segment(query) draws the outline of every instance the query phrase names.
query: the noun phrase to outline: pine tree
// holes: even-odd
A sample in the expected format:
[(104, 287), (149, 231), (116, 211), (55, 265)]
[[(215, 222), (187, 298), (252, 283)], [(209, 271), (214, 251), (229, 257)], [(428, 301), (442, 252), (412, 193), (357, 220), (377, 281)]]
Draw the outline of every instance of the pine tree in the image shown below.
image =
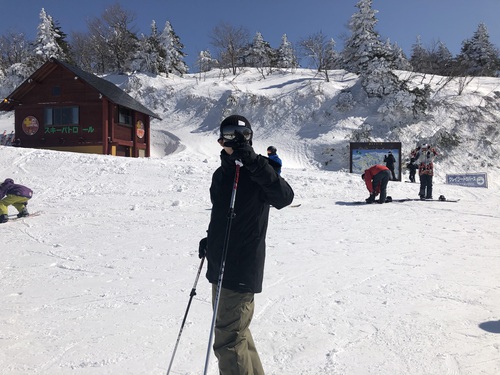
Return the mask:
[(276, 53), (271, 47), (269, 43), (265, 41), (261, 33), (257, 32), (252, 42), (247, 49), (247, 50), (243, 57), (244, 59), (243, 66), (254, 67), (258, 69), (264, 77), (264, 68), (270, 68), (276, 64), (272, 62), (276, 60)]
[(499, 52), (489, 40), (489, 34), (484, 23), (480, 23), (477, 30), (470, 39), (463, 41), (461, 51), (458, 57), (458, 61), (462, 69), (462, 73), (473, 76), (495, 76), (500, 66), (499, 61)]
[(37, 38), (34, 44), (34, 52), (38, 60), (42, 63), (51, 58), (56, 58), (61, 60), (65, 60), (66, 54), (61, 45), (68, 45), (63, 42), (63, 35), (61, 35), (60, 28), (56, 27), (51, 16), (46, 14), (44, 8), (42, 8), (40, 14), (40, 23), (38, 26)]
[(170, 73), (181, 76), (188, 72), (188, 66), (183, 60), (186, 55), (183, 51), (184, 45), (180, 41), (180, 39), (174, 31), (169, 21), (167, 21), (163, 30), (159, 37), (160, 48), (164, 49), (165, 55), (162, 72), (163, 70), (167, 75)]
[(277, 59), (276, 64), (278, 68), (287, 69), (294, 69), (298, 67), (298, 64), (296, 55), (292, 45), (289, 41), (286, 34), (284, 34), (281, 39), (281, 43), (278, 49), (277, 54)]
[(411, 65), (404, 52), (401, 47), (399, 47), (396, 43), (392, 44), (387, 39), (386, 48), (390, 52), (391, 56), (391, 68), (399, 70), (407, 70), (405, 71), (411, 70)]
[(448, 76), (452, 74), (453, 64), (453, 56), (449, 50), (443, 42), (438, 41), (437, 47), (432, 59), (433, 63), (435, 67), (435, 73), (441, 75)]
[(349, 23), (349, 28), (351, 31), (351, 35), (346, 41), (342, 55), (343, 65), (344, 69), (357, 74), (362, 74), (368, 70), (368, 66), (376, 57), (380, 57), (382, 49), (379, 34), (375, 31), (375, 27), (377, 20), (375, 16), (377, 11), (372, 9), (372, 0), (359, 0), (356, 6), (360, 11), (353, 14)]
[(196, 64), (198, 68), (199, 72), (207, 72), (213, 69), (217, 64), (218, 63), (216, 59), (213, 59), (209, 50), (205, 50), (200, 52), (197, 59)]
[(412, 47), (412, 53), (410, 59), (410, 63), (414, 71), (422, 73), (428, 73), (430, 68), (429, 63), (429, 54), (427, 50), (423, 47), (420, 36), (417, 36), (416, 43)]
[(151, 33), (149, 37), (142, 34), (138, 42), (138, 49), (131, 58), (128, 64), (130, 70), (156, 74), (160, 73), (163, 64), (165, 53), (160, 46), (160, 42), (156, 24), (156, 23), (153, 19), (151, 26)]

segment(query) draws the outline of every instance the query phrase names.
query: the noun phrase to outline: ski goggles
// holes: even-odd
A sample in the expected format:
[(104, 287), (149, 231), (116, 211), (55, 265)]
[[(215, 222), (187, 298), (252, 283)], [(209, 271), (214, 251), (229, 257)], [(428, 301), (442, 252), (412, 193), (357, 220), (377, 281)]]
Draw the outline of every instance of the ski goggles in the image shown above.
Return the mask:
[(222, 140), (229, 141), (236, 141), (241, 140), (248, 141), (252, 139), (252, 130), (248, 128), (240, 126), (234, 125), (230, 125), (222, 128), (220, 136)]

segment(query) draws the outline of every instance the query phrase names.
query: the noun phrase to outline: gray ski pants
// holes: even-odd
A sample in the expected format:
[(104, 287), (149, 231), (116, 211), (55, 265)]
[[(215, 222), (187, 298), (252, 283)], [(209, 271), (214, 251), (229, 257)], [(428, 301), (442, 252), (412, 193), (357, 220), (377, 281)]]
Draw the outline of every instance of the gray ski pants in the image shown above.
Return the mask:
[[(220, 296), (214, 334), (215, 338), (213, 348), (218, 361), (220, 375), (264, 375), (264, 371), (249, 328), (254, 312), (254, 293), (239, 293), (222, 287)], [(212, 283), (212, 301), (215, 301), (217, 285)]]

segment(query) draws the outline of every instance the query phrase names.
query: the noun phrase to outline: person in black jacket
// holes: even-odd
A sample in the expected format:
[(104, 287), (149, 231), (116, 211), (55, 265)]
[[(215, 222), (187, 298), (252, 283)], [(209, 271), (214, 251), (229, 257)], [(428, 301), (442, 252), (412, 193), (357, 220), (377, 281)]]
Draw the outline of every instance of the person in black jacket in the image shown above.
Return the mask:
[(392, 180), (396, 180), (395, 169), (395, 164), (396, 160), (393, 154), (392, 155), (392, 151), (390, 151), (387, 153), (389, 154), (384, 156), (384, 162), (386, 163), (386, 167), (391, 171), (392, 179)]
[(254, 294), (262, 291), (265, 257), (265, 241), (270, 205), (280, 209), (288, 205), (293, 201), (294, 193), (291, 187), (273, 168), (266, 157), (255, 154), (252, 145), (253, 133), (249, 122), (244, 116), (232, 115), (223, 120), (220, 126), (220, 137), (218, 141), (223, 148), (220, 156), (222, 165), (213, 173), (210, 195), (212, 203), (211, 217), (206, 237), (200, 241), (199, 252), (200, 258), (206, 256), (208, 262), (207, 279), (212, 285), (213, 298), (215, 300), (220, 273), (224, 245), (237, 160), (242, 161), (234, 206), (234, 215), (232, 219), (215, 327), (213, 348), (218, 361), (220, 375), (244, 374), (263, 375), (264, 371), (249, 328), (254, 310)]

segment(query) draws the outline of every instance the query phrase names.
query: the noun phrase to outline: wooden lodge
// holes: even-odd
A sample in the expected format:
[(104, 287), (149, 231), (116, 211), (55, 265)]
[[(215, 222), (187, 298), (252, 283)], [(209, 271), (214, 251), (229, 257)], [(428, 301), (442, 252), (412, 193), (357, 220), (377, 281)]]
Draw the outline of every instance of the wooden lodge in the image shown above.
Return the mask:
[(15, 144), (20, 147), (39, 148), (75, 152), (134, 157), (150, 157), (150, 119), (159, 117), (114, 84), (106, 80), (56, 59), (50, 59), (0, 103), (0, 110), (7, 111), (15, 110)]

